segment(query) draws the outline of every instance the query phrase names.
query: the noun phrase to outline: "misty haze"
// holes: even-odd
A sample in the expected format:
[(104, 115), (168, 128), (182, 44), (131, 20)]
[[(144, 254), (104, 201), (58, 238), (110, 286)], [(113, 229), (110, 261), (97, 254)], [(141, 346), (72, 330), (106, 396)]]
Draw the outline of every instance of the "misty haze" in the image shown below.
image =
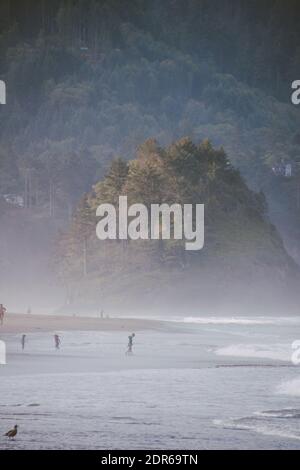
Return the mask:
[(0, 371), (0, 449), (124, 449), (298, 449), (300, 438), (300, 377), (297, 342), (300, 338), (300, 110), (292, 96), (300, 77), (298, 2), (278, 0), (151, 0), (50, 0), (2, 0), (0, 4)]

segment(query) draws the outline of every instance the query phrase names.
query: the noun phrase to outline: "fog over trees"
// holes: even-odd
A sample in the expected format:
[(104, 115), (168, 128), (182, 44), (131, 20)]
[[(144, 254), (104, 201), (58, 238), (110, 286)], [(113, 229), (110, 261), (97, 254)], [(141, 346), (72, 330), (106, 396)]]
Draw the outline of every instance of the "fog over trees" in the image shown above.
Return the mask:
[[(78, 286), (82, 286), (81, 299), (94, 298), (99, 301), (99, 293), (113, 285), (118, 293), (129, 288), (122, 283), (126, 271), (148, 270), (157, 281), (157, 271), (161, 273), (164, 285), (180, 285), (180, 271), (190, 269), (192, 282), (197, 285), (200, 266), (213, 285), (215, 275), (230, 279), (221, 266), (232, 266), (232, 279), (245, 277), (246, 286), (250, 276), (270, 276), (270, 284), (278, 282), (284, 291), (297, 276), (296, 262), (300, 261), (299, 243), (300, 223), (299, 109), (290, 103), (291, 83), (300, 76), (298, 2), (277, 0), (243, 1), (190, 0), (70, 1), (2, 0), (0, 7), (0, 78), (7, 84), (7, 104), (0, 107), (0, 181), (2, 233), (0, 251), (1, 281), (7, 290), (15, 278), (24, 278), (23, 266), (29, 266), (35, 257), (36, 265), (26, 277), (31, 284), (59, 283), (62, 275), (69, 302)], [(160, 190), (183, 201), (194, 187), (192, 201), (208, 204), (207, 247), (192, 260), (182, 259), (183, 254), (178, 246), (137, 248), (133, 265), (124, 261), (131, 248), (114, 243), (103, 257), (97, 239), (91, 240), (96, 202), (113, 199), (121, 189), (135, 198), (145, 199), (146, 182), (158, 177)], [(225, 166), (214, 173), (212, 166), (219, 157)], [(151, 293), (153, 283), (140, 277), (142, 290), (147, 284)], [(182, 184), (176, 192), (170, 181), (172, 171), (176, 184)], [(131, 283), (139, 291), (137, 275), (132, 274)], [(228, 219), (236, 228), (234, 237), (226, 224)], [(16, 245), (21, 250), (11, 263)], [(285, 174), (286, 165), (291, 165), (291, 175)], [(179, 277), (175, 282), (166, 272)], [(88, 265), (81, 268), (87, 257)], [(226, 282), (220, 290), (226, 291)]]
[[(147, 310), (148, 298), (151, 306), (157, 308), (162, 305), (174, 308), (183, 308), (187, 305), (212, 305), (216, 308), (215, 300), (220, 296), (225, 309), (241, 303), (241, 296), (249, 302), (255, 290), (257, 296), (278, 301), (277, 295), (287, 289), (287, 285), (299, 280), (298, 267), (288, 255), (274, 226), (267, 220), (265, 195), (249, 190), (239, 172), (231, 166), (224, 150), (215, 150), (207, 140), (196, 146), (190, 139), (184, 138), (165, 148), (160, 148), (155, 140), (148, 140), (140, 146), (134, 159), (127, 162), (121, 159), (113, 160), (106, 177), (94, 186), (92, 191), (85, 195), (78, 206), (69, 229), (61, 236), (57, 256), (57, 268), (60, 277), (70, 295), (70, 304), (78, 304), (83, 297), (96, 304), (107, 304), (114, 308), (139, 307)], [(121, 239), (100, 241), (94, 236), (97, 223), (96, 210), (100, 204), (111, 204), (118, 211), (120, 195), (127, 196), (128, 205), (143, 204), (149, 213), (153, 204), (165, 204), (170, 207), (174, 204), (205, 204), (205, 245), (203, 250), (186, 251), (186, 239), (163, 239), (161, 232), (159, 239)], [(176, 223), (171, 216), (171, 233)], [(196, 226), (196, 214), (194, 210), (193, 221)], [(162, 232), (163, 219), (159, 224)], [(274, 296), (274, 288), (279, 289)]]

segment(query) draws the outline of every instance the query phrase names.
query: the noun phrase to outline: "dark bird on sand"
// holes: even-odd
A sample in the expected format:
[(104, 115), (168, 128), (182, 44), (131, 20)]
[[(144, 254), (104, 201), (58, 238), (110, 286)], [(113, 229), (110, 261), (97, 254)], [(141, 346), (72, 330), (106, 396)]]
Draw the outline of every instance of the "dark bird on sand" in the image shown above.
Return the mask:
[(18, 425), (15, 425), (13, 429), (7, 432), (5, 435), (6, 436), (10, 439), (14, 438), (17, 435), (18, 431)]

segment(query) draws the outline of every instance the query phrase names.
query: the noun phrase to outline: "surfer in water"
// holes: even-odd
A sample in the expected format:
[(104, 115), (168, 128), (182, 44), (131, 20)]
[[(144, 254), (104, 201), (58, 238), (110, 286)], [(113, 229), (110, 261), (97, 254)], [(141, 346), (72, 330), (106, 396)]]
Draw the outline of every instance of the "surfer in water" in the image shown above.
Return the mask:
[(126, 353), (127, 355), (132, 354), (133, 342), (134, 336), (135, 338), (135, 333), (131, 333), (133, 334), (128, 337), (129, 342), (128, 340), (128, 348)]
[(26, 336), (27, 335), (23, 334), (21, 340), (22, 350), (26, 349), (25, 348), (26, 340)]
[(57, 350), (61, 349), (60, 348), (61, 341), (59, 335), (57, 334), (54, 335), (55, 349)]

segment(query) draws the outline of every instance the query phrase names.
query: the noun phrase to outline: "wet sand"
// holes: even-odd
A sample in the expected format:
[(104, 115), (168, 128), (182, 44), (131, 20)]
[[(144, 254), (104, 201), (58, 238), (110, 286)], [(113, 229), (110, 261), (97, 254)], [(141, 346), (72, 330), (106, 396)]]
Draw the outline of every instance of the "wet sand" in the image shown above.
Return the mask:
[(129, 331), (153, 330), (162, 329), (165, 323), (161, 321), (131, 318), (100, 318), (86, 317), (51, 315), (19, 314), (8, 313), (5, 318), (4, 325), (0, 326), (0, 334), (14, 334), (40, 332), (50, 332), (58, 330), (63, 331), (120, 331), (124, 330)]

